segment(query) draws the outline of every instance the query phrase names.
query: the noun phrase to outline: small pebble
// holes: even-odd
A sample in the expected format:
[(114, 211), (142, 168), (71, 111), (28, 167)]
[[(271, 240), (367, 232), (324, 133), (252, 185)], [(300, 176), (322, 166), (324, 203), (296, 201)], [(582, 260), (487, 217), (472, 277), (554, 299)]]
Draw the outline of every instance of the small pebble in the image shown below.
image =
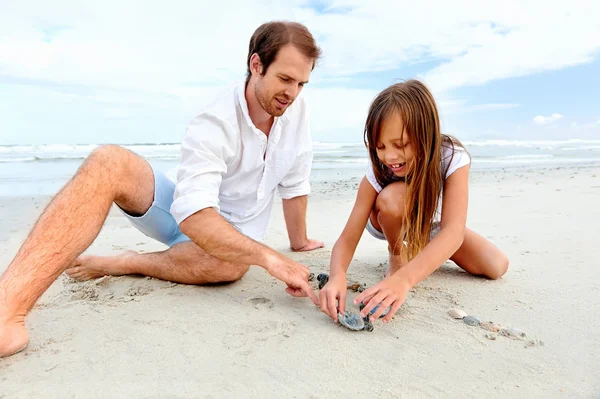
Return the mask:
[(468, 315), (463, 311), (464, 310), (452, 308), (454, 309), (450, 309), (448, 313), (452, 318), (457, 319), (463, 319)]
[(314, 273), (310, 273), (308, 279), (308, 281), (313, 281), (315, 279), (315, 275)]
[(526, 349), (528, 347), (534, 347), (538, 346), (543, 347), (544, 345), (543, 341), (539, 340), (529, 340), (525, 345)]
[(480, 320), (478, 317), (474, 316), (467, 316), (463, 318), (463, 320), (467, 325), (472, 326), (477, 326), (480, 324)]
[(358, 292), (361, 293), (366, 289), (366, 283), (364, 283), (358, 288)]
[(486, 333), (484, 336), (486, 336), (484, 337), (490, 340), (495, 340), (497, 339), (497, 335), (493, 334)]
[(499, 332), (502, 328), (501, 326), (490, 321), (491, 322), (484, 322), (480, 323), (480, 327), (488, 331), (495, 332)]
[(349, 289), (356, 292), (360, 287), (360, 283), (353, 283), (355, 284), (351, 284), (347, 285), (347, 289)]

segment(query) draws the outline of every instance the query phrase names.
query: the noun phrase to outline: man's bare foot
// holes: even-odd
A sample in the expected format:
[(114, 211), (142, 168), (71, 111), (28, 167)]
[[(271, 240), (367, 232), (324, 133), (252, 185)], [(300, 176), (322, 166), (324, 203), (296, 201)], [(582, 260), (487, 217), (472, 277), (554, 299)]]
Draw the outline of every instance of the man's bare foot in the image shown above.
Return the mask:
[(134, 251), (130, 250), (116, 256), (103, 256), (87, 255), (78, 257), (70, 268), (65, 271), (65, 273), (76, 280), (83, 281), (102, 277), (107, 275), (118, 276), (128, 274), (130, 274), (125, 265), (127, 258), (138, 254)]
[(25, 326), (24, 321), (25, 321), (24, 317), (19, 317), (15, 319), (4, 319), (0, 318), (0, 358), (9, 356), (21, 351), (26, 348), (29, 342), (29, 334)]

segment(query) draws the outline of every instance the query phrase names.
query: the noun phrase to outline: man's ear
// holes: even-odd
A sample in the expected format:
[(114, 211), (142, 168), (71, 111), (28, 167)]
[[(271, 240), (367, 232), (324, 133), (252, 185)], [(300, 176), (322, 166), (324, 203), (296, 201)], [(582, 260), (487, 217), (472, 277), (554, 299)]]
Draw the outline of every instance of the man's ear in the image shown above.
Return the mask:
[(257, 53), (255, 53), (251, 56), (250, 61), (250, 69), (253, 74), (256, 73), (260, 75), (262, 75), (263, 71), (263, 66), (260, 57)]

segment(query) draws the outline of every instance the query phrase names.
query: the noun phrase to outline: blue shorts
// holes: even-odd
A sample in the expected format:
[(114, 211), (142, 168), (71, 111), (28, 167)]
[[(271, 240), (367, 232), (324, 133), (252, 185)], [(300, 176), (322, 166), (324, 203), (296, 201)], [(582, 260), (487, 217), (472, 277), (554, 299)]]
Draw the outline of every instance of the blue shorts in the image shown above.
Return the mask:
[[(386, 240), (386, 238), (383, 232), (379, 231), (372, 223), (370, 217), (369, 218), (367, 222), (366, 229), (373, 237), (378, 239), (381, 240)], [(429, 238), (429, 240), (431, 240), (439, 233), (440, 229), (440, 222), (436, 221), (432, 223), (431, 230)]]
[(180, 231), (179, 226), (170, 212), (170, 208), (173, 201), (173, 197), (175, 188), (175, 184), (162, 172), (152, 168), (154, 176), (154, 183), (155, 183), (153, 203), (146, 213), (138, 217), (130, 215), (121, 209), (131, 224), (147, 236), (152, 238), (170, 247), (181, 242), (190, 241), (190, 239)]

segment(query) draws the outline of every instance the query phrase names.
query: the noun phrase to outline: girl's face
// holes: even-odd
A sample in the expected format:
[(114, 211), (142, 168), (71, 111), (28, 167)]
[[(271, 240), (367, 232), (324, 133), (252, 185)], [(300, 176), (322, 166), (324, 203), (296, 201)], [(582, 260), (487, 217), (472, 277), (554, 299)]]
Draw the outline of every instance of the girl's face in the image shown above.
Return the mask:
[(397, 177), (406, 177), (410, 169), (414, 154), (412, 145), (409, 139), (408, 134), (405, 130), (401, 117), (398, 113), (394, 114), (384, 119), (376, 146), (377, 155), (380, 161), (384, 163)]

